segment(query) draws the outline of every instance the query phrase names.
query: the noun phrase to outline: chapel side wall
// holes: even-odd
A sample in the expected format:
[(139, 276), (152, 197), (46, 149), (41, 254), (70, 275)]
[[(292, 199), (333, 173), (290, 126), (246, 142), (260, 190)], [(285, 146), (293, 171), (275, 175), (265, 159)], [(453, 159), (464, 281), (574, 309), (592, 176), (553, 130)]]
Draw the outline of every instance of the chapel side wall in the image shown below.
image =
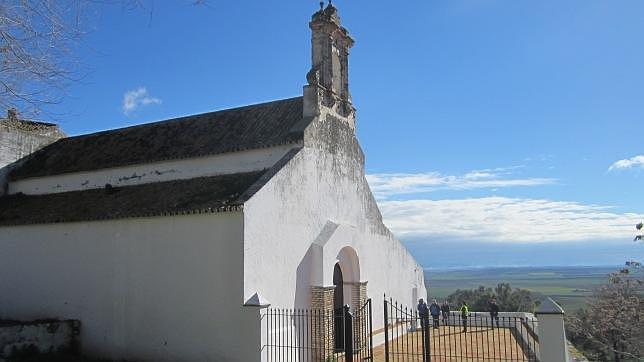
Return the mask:
[[(412, 292), (415, 286), (421, 296), (425, 291), (422, 270), (404, 246), (382, 225), (379, 212), (364, 176), (361, 160), (343, 152), (329, 152), (313, 145), (304, 148), (274, 176), (245, 205), (244, 258), (244, 292), (247, 297), (257, 291), (275, 306), (281, 308), (309, 308), (311, 277), (316, 268), (324, 268), (312, 262), (310, 247), (329, 220), (340, 225), (350, 225), (354, 232), (343, 241), (355, 248), (360, 262), (361, 281), (368, 281), (367, 296), (372, 299), (375, 307), (373, 316), (375, 330), (382, 327), (382, 303), (384, 293), (413, 307)], [(325, 286), (332, 285), (332, 267), (327, 267), (322, 272), (326, 275)], [(344, 245), (328, 245), (324, 248), (336, 250)]]
[(242, 239), (243, 217), (240, 212), (228, 213), (118, 220), (111, 221), (10, 227), (0, 227), (0, 318), (27, 320), (43, 318), (79, 319), (82, 323), (80, 340), (83, 352), (102, 358), (144, 361), (185, 361), (210, 360), (255, 361), (259, 359), (259, 327), (256, 308), (242, 307)]

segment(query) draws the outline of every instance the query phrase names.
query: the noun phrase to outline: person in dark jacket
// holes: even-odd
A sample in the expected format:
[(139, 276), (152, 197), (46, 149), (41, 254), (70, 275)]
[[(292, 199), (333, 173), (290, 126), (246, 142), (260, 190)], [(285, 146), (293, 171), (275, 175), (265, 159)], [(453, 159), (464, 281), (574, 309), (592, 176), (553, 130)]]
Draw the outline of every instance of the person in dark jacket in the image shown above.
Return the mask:
[(496, 320), (496, 325), (498, 329), (499, 326), (499, 315), (498, 317), (499, 311), (499, 307), (496, 301), (497, 300), (493, 298), (490, 302), (489, 306), (489, 310), (491, 319), (492, 328), (494, 327), (494, 323)]
[(447, 300), (445, 300), (441, 306), (441, 310), (443, 322), (443, 324), (447, 324), (449, 317), (450, 312), (450, 308), (449, 304)]
[(432, 317), (433, 323), (433, 327), (434, 329), (438, 329), (439, 327), (440, 307), (437, 302), (435, 298), (429, 307), (429, 310)]
[(421, 322), (421, 327), (423, 331), (424, 332), (428, 330), (429, 320), (429, 309), (427, 305), (422, 298), (419, 300), (417, 308), (419, 317)]

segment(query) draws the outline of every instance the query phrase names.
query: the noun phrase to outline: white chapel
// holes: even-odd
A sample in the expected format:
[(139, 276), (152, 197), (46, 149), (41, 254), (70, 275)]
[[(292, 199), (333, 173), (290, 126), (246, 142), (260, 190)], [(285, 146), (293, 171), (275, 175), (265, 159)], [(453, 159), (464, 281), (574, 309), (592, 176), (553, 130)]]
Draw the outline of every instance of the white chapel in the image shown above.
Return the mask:
[[(148, 361), (260, 361), (261, 338), (259, 313), (265, 308), (323, 309), (338, 303), (358, 307), (369, 297), (380, 310), (384, 294), (411, 305), (426, 294), (422, 268), (385, 225), (365, 177), (363, 152), (356, 137), (356, 114), (349, 90), (349, 52), (354, 42), (331, 4), (314, 13), (310, 25), (312, 32), (312, 66), (301, 96), (119, 129), (62, 138), (0, 169), (0, 319), (32, 320), (45, 318), (78, 319), (82, 324), (80, 339), (83, 353), (119, 360)], [(383, 328), (382, 313), (373, 313), (374, 329)]]

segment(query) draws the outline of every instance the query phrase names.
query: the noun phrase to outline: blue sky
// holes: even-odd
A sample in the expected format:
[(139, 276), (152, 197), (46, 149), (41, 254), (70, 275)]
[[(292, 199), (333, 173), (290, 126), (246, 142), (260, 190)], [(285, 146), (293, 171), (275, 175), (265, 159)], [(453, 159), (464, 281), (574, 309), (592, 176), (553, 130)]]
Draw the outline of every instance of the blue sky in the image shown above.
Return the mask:
[[(644, 27), (644, 2), (638, 0), (611, 2), (594, 0), (496, 1), (468, 0), (373, 2), (335, 0), (344, 24), (357, 41), (350, 58), (350, 86), (358, 115), (358, 136), (367, 156), (367, 171), (387, 224), (414, 250), (430, 249), (446, 239), (490, 245), (524, 245), (549, 243), (550, 248), (573, 243), (591, 248), (626, 247), (644, 213), (642, 186), (644, 179), (644, 47), (640, 46)], [(88, 33), (78, 56), (85, 75), (81, 82), (72, 86), (65, 101), (51, 109), (68, 134), (77, 134), (299, 95), (310, 65), (310, 35), (307, 23), (318, 1), (247, 2), (208, 1), (206, 6), (192, 6), (190, 1), (147, 1), (145, 10), (131, 10), (115, 5), (94, 5), (86, 18)], [(593, 263), (604, 264), (599, 250)]]

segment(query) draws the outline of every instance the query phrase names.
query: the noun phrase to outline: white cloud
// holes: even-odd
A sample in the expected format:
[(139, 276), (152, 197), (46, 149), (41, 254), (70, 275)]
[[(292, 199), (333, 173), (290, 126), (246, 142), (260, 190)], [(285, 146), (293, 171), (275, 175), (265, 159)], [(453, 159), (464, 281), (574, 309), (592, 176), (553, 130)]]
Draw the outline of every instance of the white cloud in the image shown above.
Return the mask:
[(639, 155), (628, 159), (625, 159), (619, 160), (615, 162), (609, 167), (609, 171), (620, 169), (635, 168), (637, 167), (644, 168), (644, 155)]
[(160, 104), (163, 102), (158, 98), (156, 98), (149, 95), (147, 89), (144, 87), (140, 87), (134, 90), (127, 91), (124, 95), (122, 108), (125, 115), (129, 115), (141, 106), (149, 105), (154, 104)]
[(397, 195), (420, 193), (444, 190), (498, 189), (499, 188), (523, 186), (532, 186), (554, 184), (558, 180), (549, 178), (509, 178), (511, 168), (496, 168), (498, 169), (475, 170), (459, 176), (444, 175), (437, 172), (417, 173), (391, 173), (373, 174), (367, 175), (367, 179), (374, 194), (377, 199), (385, 199)]
[(633, 225), (644, 217), (644, 215), (611, 212), (609, 207), (576, 203), (535, 199), (508, 198), (502, 197), (485, 197), (468, 199), (432, 200), (379, 201), (379, 205), (385, 222), (399, 238), (454, 238), (477, 241), (532, 242), (594, 240), (620, 239), (629, 240), (633, 238)]

